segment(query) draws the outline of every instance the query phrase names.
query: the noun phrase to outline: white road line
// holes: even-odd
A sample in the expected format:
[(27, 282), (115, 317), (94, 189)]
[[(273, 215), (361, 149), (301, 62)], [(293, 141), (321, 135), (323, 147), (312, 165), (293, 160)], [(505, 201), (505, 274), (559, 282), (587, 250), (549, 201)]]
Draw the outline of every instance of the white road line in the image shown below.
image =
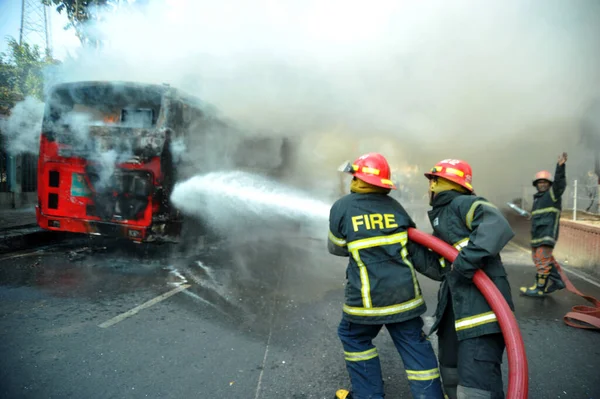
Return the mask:
[[(600, 288), (600, 283), (591, 279), (583, 274), (565, 266), (561, 264), (562, 269), (595, 286)], [(513, 247), (518, 250), (520, 250), (527, 253), (527, 254), (531, 254), (531, 251), (513, 242), (509, 242), (508, 246), (509, 245)]]
[(152, 299), (134, 308), (111, 319), (99, 325), (102, 328), (106, 328), (111, 326), (123, 320), (136, 314), (140, 311), (166, 299), (190, 287), (191, 285), (187, 284), (185, 285), (181, 285), (174, 289)]
[[(273, 305), (269, 325), (269, 333), (268, 338), (266, 344), (265, 351), (262, 364), (257, 383), (257, 387), (255, 393), (255, 399), (257, 399), (260, 397), (262, 386), (262, 380), (268, 356), (270, 344), (272, 338), (273, 326), (276, 319), (277, 313), (277, 308), (278, 304), (276, 295), (273, 299)], [(282, 273), (279, 278), (276, 287), (275, 292), (279, 292), (283, 278), (287, 271), (287, 263), (285, 263)]]
[(268, 338), (261, 368), (261, 369), (258, 380), (257, 387), (255, 394), (255, 399), (258, 399), (261, 391), (262, 379), (268, 355), (270, 343), (272, 335), (272, 325), (271, 325)]

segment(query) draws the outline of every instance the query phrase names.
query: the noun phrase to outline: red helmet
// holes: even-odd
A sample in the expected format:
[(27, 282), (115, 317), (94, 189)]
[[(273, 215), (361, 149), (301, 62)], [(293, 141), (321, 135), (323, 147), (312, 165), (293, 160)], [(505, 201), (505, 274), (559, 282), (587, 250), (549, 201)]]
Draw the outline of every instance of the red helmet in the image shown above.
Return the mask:
[(472, 178), (472, 170), (470, 165), (465, 161), (453, 159), (446, 159), (439, 162), (432, 168), (431, 172), (425, 173), (425, 176), (429, 179), (436, 177), (441, 177), (458, 184), (473, 193)]
[(552, 184), (553, 182), (551, 173), (549, 171), (543, 170), (544, 171), (537, 172), (533, 181), (533, 186), (536, 186), (539, 181), (541, 180), (545, 180)]
[(394, 183), (390, 180), (391, 176), (390, 166), (384, 156), (378, 153), (367, 153), (369, 154), (362, 155), (351, 164), (347, 162), (340, 167), (340, 171), (352, 174), (353, 176), (370, 184), (380, 187), (391, 189), (396, 189)]

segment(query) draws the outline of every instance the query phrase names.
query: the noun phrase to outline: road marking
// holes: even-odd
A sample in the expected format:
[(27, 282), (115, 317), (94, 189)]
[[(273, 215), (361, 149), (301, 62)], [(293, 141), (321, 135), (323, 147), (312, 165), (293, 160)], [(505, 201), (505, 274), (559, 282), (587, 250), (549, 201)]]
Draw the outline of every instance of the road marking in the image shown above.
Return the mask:
[[(561, 264), (561, 268), (569, 273), (574, 275), (583, 280), (595, 286), (600, 288), (600, 283), (591, 279), (583, 274), (567, 267)], [(531, 254), (531, 251), (513, 242), (509, 242), (508, 246), (509, 245), (513, 247), (518, 250), (520, 250), (527, 253), (527, 254)]]
[(179, 286), (174, 289), (152, 299), (134, 308), (111, 319), (99, 325), (102, 328), (106, 328), (111, 326), (123, 320), (136, 314), (140, 311), (166, 299), (190, 287), (192, 285), (187, 284)]
[[(278, 303), (276, 294), (274, 295), (271, 315), (269, 323), (269, 333), (268, 338), (266, 344), (265, 351), (262, 364), (257, 383), (257, 387), (255, 393), (255, 399), (257, 399), (260, 397), (262, 386), (262, 380), (265, 369), (269, 351), (271, 341), (273, 332), (273, 326), (277, 316), (278, 316), (277, 311)], [(281, 275), (280, 275), (276, 285), (275, 292), (279, 292), (281, 285), (283, 279), (287, 272), (287, 263), (284, 263), (284, 266)]]

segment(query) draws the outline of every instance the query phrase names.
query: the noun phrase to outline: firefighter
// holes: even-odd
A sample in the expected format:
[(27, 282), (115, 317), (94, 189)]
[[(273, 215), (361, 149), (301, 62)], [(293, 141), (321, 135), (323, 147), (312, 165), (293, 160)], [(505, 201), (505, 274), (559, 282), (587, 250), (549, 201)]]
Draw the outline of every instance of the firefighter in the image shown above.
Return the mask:
[(549, 171), (541, 171), (536, 174), (532, 184), (537, 188), (537, 192), (534, 196), (531, 216), (532, 220), (531, 227), (531, 236), (532, 258), (536, 268), (536, 279), (532, 287), (521, 287), (520, 290), (524, 295), (534, 297), (543, 297), (548, 294), (566, 287), (556, 267), (556, 261), (553, 255), (553, 250), (559, 235), (560, 218), (562, 207), (562, 196), (566, 187), (566, 170), (567, 153), (563, 152), (559, 157), (556, 167), (554, 182)]
[[(417, 278), (416, 270), (428, 276), (429, 270), (422, 267), (431, 251), (407, 240), (407, 229), (415, 225), (401, 204), (387, 194), (396, 186), (390, 179), (390, 168), (385, 158), (379, 153), (370, 153), (360, 157), (352, 164), (348, 163), (339, 170), (352, 174), (350, 193), (336, 201), (330, 210), (328, 248), (330, 254), (349, 257), (346, 275), (345, 303), (343, 307), (343, 316), (338, 328), (338, 335), (342, 343), (347, 368), (351, 382), (351, 391), (341, 389), (336, 392), (336, 398), (343, 399), (384, 398), (384, 391), (381, 368), (377, 349), (372, 341), (385, 325), (403, 361), (412, 394), (416, 398), (438, 399), (443, 397), (437, 360), (431, 344), (422, 329), (424, 324), (421, 315), (427, 310)], [(433, 265), (431, 272), (438, 273), (438, 265)]]
[(499, 253), (514, 235), (507, 221), (499, 210), (484, 198), (475, 195), (472, 183), (472, 171), (469, 164), (461, 160), (447, 159), (436, 164), (430, 172), (424, 174), (429, 180), (429, 197), (432, 208), (428, 214), (435, 236), (456, 248), (460, 252), (452, 265), (447, 265), (443, 258), (439, 259), (442, 281), (438, 294), (438, 304), (435, 315), (436, 319), (430, 333), (438, 332), (440, 370), (444, 389), (449, 398), (476, 398), (497, 399), (504, 398), (501, 365), (505, 344), (496, 316), (481, 293), (471, 280), (478, 269), (483, 270), (503, 295), (510, 307), (514, 310), (509, 283)]

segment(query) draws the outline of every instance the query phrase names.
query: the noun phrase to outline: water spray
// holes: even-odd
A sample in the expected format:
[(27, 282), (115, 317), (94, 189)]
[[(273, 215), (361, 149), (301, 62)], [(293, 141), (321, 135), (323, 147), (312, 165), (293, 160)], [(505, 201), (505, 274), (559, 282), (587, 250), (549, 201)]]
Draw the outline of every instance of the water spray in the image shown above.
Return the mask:
[(172, 203), (185, 214), (214, 222), (218, 226), (223, 227), (237, 225), (248, 220), (276, 221), (283, 219), (288, 219), (309, 222), (326, 222), (329, 215), (330, 204), (323, 201), (312, 199), (308, 193), (278, 183), (263, 176), (241, 171), (228, 171), (226, 172), (214, 172), (193, 177), (176, 185), (171, 196)]

